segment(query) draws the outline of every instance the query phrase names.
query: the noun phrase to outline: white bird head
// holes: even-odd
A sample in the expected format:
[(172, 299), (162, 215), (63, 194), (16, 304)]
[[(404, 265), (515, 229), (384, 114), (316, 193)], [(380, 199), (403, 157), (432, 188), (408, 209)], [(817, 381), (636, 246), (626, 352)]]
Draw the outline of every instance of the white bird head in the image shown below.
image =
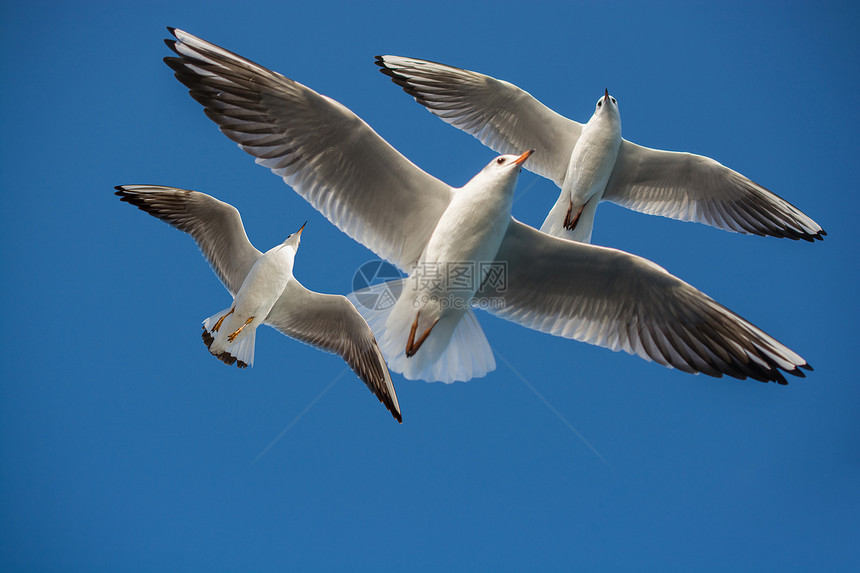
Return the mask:
[(301, 240), (301, 236), (304, 228), (307, 222), (307, 220), (297, 232), (289, 235), (283, 243), (283, 245), (288, 246), (293, 246), (296, 251), (300, 244)]
[(618, 105), (616, 99), (608, 94), (608, 89), (605, 89), (604, 95), (599, 98), (596, 104), (594, 115), (595, 117), (599, 114), (608, 112), (617, 115), (619, 114)]
[(506, 189), (510, 191), (515, 187), (519, 174), (522, 169), (522, 165), (535, 150), (529, 150), (520, 155), (508, 154), (498, 156), (483, 168), (467, 185), (472, 186), (477, 185), (482, 188), (499, 189)]
[(530, 155), (534, 153), (534, 150), (529, 150), (520, 155), (509, 154), (501, 155), (492, 160), (481, 172), (493, 178), (507, 178), (518, 175), (522, 169), (522, 165)]

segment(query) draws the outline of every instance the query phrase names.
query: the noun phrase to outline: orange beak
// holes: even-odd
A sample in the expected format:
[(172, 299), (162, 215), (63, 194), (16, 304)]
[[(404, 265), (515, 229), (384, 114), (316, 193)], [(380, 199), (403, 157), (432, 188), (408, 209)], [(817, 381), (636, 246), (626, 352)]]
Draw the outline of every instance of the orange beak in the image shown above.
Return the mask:
[(533, 154), (535, 150), (532, 149), (525, 152), (514, 160), (512, 164), (517, 165), (521, 164)]
[(305, 227), (307, 223), (307, 220), (298, 231), (297, 233), (300, 237), (302, 233), (302, 232)]
[(604, 102), (609, 100), (608, 88), (605, 88), (605, 91)]

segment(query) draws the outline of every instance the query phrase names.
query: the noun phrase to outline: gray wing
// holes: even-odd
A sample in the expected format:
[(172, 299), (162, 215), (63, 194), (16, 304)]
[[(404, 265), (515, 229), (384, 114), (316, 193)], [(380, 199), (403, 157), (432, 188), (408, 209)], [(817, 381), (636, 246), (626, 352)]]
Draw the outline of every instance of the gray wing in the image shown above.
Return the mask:
[(569, 164), (571, 154), (583, 126), (558, 114), (542, 104), (527, 92), (508, 82), (478, 73), (429, 61), (389, 55), (376, 56), (376, 63), (384, 74), (422, 105), (446, 122), (474, 136), (487, 146), (500, 153), (521, 153), (529, 148), (536, 151), (526, 164), (526, 168), (561, 185)]
[(402, 422), (401, 412), (389, 371), (371, 329), (352, 304), (343, 296), (316, 293), (305, 288), (294, 278), (289, 283), (264, 322), (277, 329), (286, 335), (323, 350), (339, 355), (387, 408), (398, 422)]
[(603, 199), (640, 212), (668, 217), (685, 221), (696, 221), (729, 231), (810, 241), (823, 238), (825, 231), (814, 221), (788, 202), (740, 174), (707, 157), (694, 154), (656, 150), (623, 141)]
[(450, 201), (452, 191), (449, 186), (421, 170), (400, 154), (346, 107), (296, 82), (185, 32), (168, 28), (177, 39), (164, 41), (179, 56), (165, 58), (178, 80), (190, 88), (190, 95), (204, 106), (207, 116), (217, 124), (225, 135), (279, 176), (340, 229), (384, 258), (405, 269), (417, 261), (442, 213)]
[(506, 282), (484, 285), (476, 296), (480, 306), (501, 317), (536, 330), (625, 352), (691, 373), (701, 372), (714, 377), (728, 376), (787, 383), (780, 370), (803, 377), (802, 368), (811, 369), (801, 357), (756, 327), (650, 261), (618, 250), (577, 243), (550, 236), (512, 219), (496, 259), (507, 266)]
[(261, 254), (250, 242), (245, 232), (239, 212), (232, 206), (203, 193), (164, 186), (144, 185), (122, 185), (115, 188), (120, 200), (131, 204), (178, 229), (191, 235), (216, 274), (231, 294), (235, 296), (251, 268)]

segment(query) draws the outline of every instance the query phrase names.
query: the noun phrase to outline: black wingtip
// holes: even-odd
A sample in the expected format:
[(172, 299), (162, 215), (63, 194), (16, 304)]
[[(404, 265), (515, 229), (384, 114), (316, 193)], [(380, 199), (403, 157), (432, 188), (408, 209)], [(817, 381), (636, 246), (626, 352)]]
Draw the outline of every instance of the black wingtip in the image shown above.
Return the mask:
[(401, 86), (403, 85), (396, 81), (399, 79), (405, 83), (408, 79), (400, 75), (387, 65), (382, 56), (375, 56), (374, 61), (375, 64), (380, 67), (379, 71), (385, 75), (390, 77), (396, 83)]
[[(820, 231), (813, 234), (812, 233), (800, 236), (800, 238), (808, 242), (813, 243), (817, 241), (823, 241), (827, 233), (823, 230)], [(789, 237), (792, 238), (797, 238), (795, 237)]]
[[(179, 75), (184, 69), (184, 63), (180, 57), (172, 56), (168, 56), (163, 58), (163, 62), (171, 68), (174, 72), (177, 78), (181, 80)], [(171, 45), (167, 40), (165, 41), (172, 50), (178, 54), (175, 48), (175, 45)]]
[[(775, 370), (771, 375), (771, 380), (781, 385), (787, 385), (788, 383), (782, 372)], [(796, 371), (790, 371), (793, 373)]]
[(128, 203), (140, 207), (134, 200), (135, 197), (134, 194), (126, 189), (125, 186), (119, 185), (114, 187), (115, 190), (114, 195), (119, 197), (120, 201)]
[(175, 32), (176, 28), (171, 26), (166, 26), (167, 29), (169, 33), (175, 37), (176, 36)]
[(402, 416), (400, 412), (395, 408), (395, 402), (388, 396), (381, 392), (379, 393), (374, 392), (376, 396), (380, 403), (382, 403), (391, 414), (398, 423), (402, 424)]

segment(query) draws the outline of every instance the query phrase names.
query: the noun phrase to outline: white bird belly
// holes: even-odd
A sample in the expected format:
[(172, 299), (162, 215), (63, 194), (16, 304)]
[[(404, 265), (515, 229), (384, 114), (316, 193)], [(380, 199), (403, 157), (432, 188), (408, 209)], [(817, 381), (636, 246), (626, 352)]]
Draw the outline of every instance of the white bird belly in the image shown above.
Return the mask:
[(237, 336), (234, 342), (262, 324), (292, 278), (293, 253), (285, 253), (276, 247), (259, 258), (249, 272), (235, 296), (232, 308), (233, 312), (226, 316), (223, 324), (217, 333), (210, 350), (217, 352), (224, 350), (230, 342), (228, 337), (242, 327), (242, 332)]
[(417, 313), (418, 319), (416, 331), (419, 335), (432, 327), (433, 331), (430, 341), (434, 346), (445, 347), (463, 315), (469, 310), (472, 299), (492, 265), (509, 223), (512, 193), (506, 193), (501, 197), (490, 193), (466, 192), (460, 189), (440, 219), (422, 255), (403, 284), (404, 289), (387, 321), (388, 338), (397, 346), (404, 345)]
[[(510, 220), (511, 200), (506, 197), (501, 200), (488, 194), (475, 193), (455, 198), (440, 220), (418, 264), (412, 274), (417, 279), (416, 292), (433, 295), (445, 294), (452, 303), (462, 305), (464, 311), (467, 307), (494, 261)], [(442, 289), (431, 281), (432, 277), (443, 278)]]
[(575, 207), (582, 206), (593, 198), (596, 203), (601, 199), (615, 164), (621, 141), (620, 130), (610, 129), (598, 123), (593, 125), (587, 125), (573, 151), (564, 182), (563, 187)]

